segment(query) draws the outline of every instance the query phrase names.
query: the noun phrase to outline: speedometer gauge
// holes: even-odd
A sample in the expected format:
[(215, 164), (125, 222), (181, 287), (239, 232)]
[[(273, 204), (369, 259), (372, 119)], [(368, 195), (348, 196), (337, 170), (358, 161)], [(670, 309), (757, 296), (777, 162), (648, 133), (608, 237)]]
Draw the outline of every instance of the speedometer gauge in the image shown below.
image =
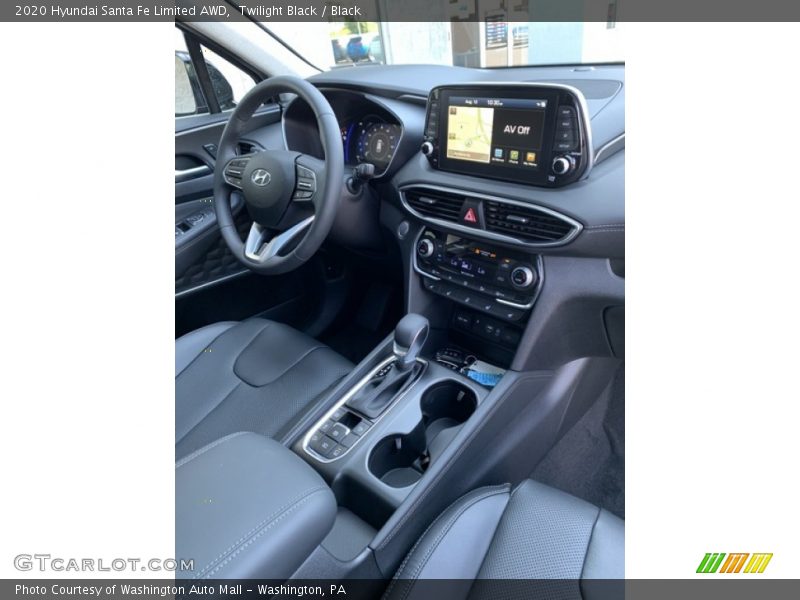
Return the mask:
[(377, 171), (383, 171), (388, 167), (394, 155), (400, 136), (400, 126), (369, 120), (365, 120), (358, 123), (357, 128), (358, 135), (356, 147), (356, 159), (358, 163), (371, 163), (375, 165)]

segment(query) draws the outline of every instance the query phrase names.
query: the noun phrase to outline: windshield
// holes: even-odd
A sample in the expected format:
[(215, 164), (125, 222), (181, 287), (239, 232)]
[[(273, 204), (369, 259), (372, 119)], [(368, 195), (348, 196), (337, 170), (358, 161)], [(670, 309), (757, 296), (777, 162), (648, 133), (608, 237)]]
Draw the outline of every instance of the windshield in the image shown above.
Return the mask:
[(372, 64), (436, 64), (467, 67), (499, 67), (536, 65), (623, 62), (622, 32), (624, 25), (612, 21), (602, 22), (507, 22), (500, 15), (481, 21), (423, 22), (362, 22), (308, 23), (274, 22), (269, 25), (269, 30), (310, 63), (323, 70)]

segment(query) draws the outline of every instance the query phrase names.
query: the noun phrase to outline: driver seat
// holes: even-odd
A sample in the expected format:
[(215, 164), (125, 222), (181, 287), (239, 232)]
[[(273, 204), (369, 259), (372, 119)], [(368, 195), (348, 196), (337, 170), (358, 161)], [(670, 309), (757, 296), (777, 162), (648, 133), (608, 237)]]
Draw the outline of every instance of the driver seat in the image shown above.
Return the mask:
[(263, 319), (255, 318), (240, 322), (219, 322), (186, 334), (176, 340), (175, 420), (177, 460), (216, 440), (235, 432), (248, 431), (258, 433), (285, 443), (295, 434), (308, 410), (323, 399), (328, 391), (353, 369), (352, 363), (316, 340), (286, 325)]

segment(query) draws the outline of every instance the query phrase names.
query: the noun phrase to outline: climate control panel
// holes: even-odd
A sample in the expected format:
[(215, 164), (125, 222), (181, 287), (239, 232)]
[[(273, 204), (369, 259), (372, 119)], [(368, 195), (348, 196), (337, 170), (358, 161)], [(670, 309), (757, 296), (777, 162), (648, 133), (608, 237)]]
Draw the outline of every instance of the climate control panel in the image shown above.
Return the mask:
[(416, 243), (414, 265), (417, 272), (424, 277), (423, 284), (428, 291), (508, 321), (521, 321), (533, 305), (540, 289), (542, 278), (541, 262), (539, 257), (491, 246), (481, 242), (427, 229), (422, 232)]

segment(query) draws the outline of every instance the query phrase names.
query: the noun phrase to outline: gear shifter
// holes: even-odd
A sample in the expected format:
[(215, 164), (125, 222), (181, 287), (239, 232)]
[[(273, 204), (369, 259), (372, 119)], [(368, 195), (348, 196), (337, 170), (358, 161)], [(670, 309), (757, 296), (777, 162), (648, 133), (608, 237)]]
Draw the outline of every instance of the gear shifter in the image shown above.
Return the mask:
[(427, 319), (417, 314), (411, 313), (402, 318), (395, 328), (393, 350), (395, 360), (390, 366), (389, 370), (383, 369), (346, 403), (348, 407), (371, 419), (380, 415), (398, 395), (410, 387), (422, 370), (422, 366), (417, 359), (428, 335), (429, 327)]
[(393, 351), (397, 360), (395, 364), (399, 370), (404, 371), (408, 369), (416, 363), (416, 360), (427, 338), (429, 330), (429, 324), (426, 318), (414, 313), (410, 313), (401, 319), (394, 331), (394, 340)]

